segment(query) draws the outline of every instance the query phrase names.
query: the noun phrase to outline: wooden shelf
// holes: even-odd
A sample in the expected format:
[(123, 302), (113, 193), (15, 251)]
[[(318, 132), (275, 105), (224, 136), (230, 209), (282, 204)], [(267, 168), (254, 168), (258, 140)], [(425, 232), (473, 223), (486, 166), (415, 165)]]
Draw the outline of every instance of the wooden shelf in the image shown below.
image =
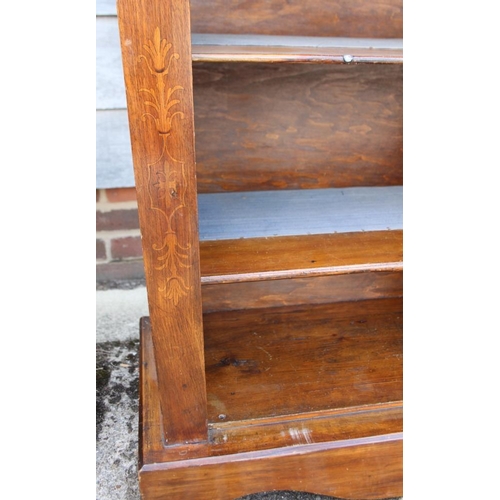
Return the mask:
[(204, 317), (206, 372), (209, 422), (215, 423), (221, 420), (244, 420), (397, 401), (402, 400), (402, 299), (380, 300), (362, 303), (346, 303), (262, 310), (213, 313)]
[(247, 282), (358, 273), (366, 272), (403, 271), (402, 253), (403, 233), (402, 230), (381, 231), (260, 238), (208, 241), (200, 242), (202, 284)]
[(378, 63), (401, 64), (403, 59), (403, 48), (402, 39), (378, 39), (318, 37), (251, 35), (192, 34), (192, 56), (193, 62), (256, 62), (277, 63), (281, 62), (326, 63), (340, 64), (347, 63)]
[(388, 297), (400, 297), (402, 292), (403, 246), (402, 217), (402, 188), (398, 186), (387, 187), (222, 193), (199, 195), (200, 251), (203, 308), (204, 312), (327, 303)]
[[(327, 442), (333, 440), (358, 439), (376, 434), (388, 435), (402, 432), (402, 298), (302, 307), (204, 314), (206, 372), (210, 445), (202, 450), (202, 455), (223, 455), (281, 447)], [(153, 461), (154, 449), (173, 460), (183, 459), (194, 450), (182, 448), (183, 455), (176, 449), (169, 450), (161, 444), (169, 439), (162, 434), (153, 349), (150, 337), (150, 326), (147, 317), (142, 324), (143, 343), (142, 405), (151, 409), (142, 440), (149, 443), (149, 460)]]

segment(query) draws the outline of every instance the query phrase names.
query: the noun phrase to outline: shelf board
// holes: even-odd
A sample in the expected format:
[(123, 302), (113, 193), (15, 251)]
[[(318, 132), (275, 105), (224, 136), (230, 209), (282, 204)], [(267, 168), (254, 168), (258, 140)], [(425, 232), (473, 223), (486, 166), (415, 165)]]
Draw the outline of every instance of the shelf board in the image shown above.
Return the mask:
[(215, 311), (258, 308), (349, 300), (401, 296), (401, 277), (403, 266), (402, 187), (388, 187), (271, 191), (203, 194), (199, 196), (200, 256), (204, 312)]
[(384, 63), (401, 64), (403, 60), (403, 39), (348, 38), (284, 36), (258, 35), (246, 35), (192, 34), (192, 62), (295, 62), (328, 63)]
[[(371, 435), (402, 432), (403, 304), (400, 298), (370, 300), (317, 306), (289, 307), (204, 314), (204, 343), (208, 404), (209, 447), (198, 451), (206, 456), (258, 450), (280, 446), (304, 445), (332, 440), (356, 439)], [(143, 397), (152, 398), (145, 421), (147, 438), (143, 442), (156, 443), (150, 459), (169, 452), (164, 446), (157, 392), (157, 378), (148, 317), (141, 322), (143, 369)], [(171, 451), (170, 459), (184, 459), (185, 455), (176, 456), (175, 446)]]
[(228, 283), (338, 275), (367, 272), (402, 271), (403, 237), (402, 229), (392, 231), (379, 231), (314, 235), (208, 241), (200, 242), (200, 249), (202, 284)]
[(393, 402), (402, 400), (402, 298), (370, 300), (359, 302), (212, 313), (204, 315), (205, 356), (209, 422), (237, 421)]

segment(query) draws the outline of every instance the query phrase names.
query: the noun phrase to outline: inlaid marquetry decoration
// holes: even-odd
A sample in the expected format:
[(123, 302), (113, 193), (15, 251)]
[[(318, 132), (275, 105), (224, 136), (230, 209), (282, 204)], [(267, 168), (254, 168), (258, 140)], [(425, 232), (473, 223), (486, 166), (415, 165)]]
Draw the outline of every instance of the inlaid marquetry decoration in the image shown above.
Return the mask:
[(142, 120), (152, 120), (161, 139), (161, 154), (154, 162), (148, 164), (148, 193), (150, 202), (149, 206), (161, 216), (166, 224), (163, 239), (152, 247), (157, 253), (155, 269), (166, 271), (166, 282), (157, 288), (177, 305), (181, 296), (185, 295), (191, 287), (186, 284), (182, 268), (188, 268), (190, 244), (184, 246), (179, 242), (175, 227), (175, 221), (181, 211), (186, 208), (184, 197), (186, 184), (185, 167), (183, 159), (174, 158), (168, 148), (168, 141), (174, 122), (184, 119), (184, 112), (175, 109), (180, 102), (179, 96), (184, 89), (179, 85), (169, 85), (168, 78), (170, 67), (179, 58), (179, 54), (172, 50), (172, 44), (161, 38), (159, 27), (155, 29), (153, 40), (149, 40), (143, 46), (145, 53), (139, 57), (139, 61), (145, 65), (152, 78), (152, 87), (139, 89), (147, 111), (142, 114)]

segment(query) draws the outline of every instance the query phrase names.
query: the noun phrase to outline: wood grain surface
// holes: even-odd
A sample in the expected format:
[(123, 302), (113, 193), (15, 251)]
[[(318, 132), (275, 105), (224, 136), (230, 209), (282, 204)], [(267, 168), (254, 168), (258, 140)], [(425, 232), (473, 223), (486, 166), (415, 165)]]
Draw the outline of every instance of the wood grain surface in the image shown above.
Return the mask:
[(403, 7), (403, 0), (373, 0), (369, 2), (362, 0), (310, 0), (306, 2), (299, 0), (255, 0), (251, 2), (243, 2), (239, 0), (215, 0), (208, 2), (204, 0), (191, 0), (191, 14), (193, 31), (200, 33), (247, 33), (279, 35), (326, 36), (401, 38), (403, 33), (402, 13)]
[[(340, 64), (372, 63), (377, 64), (401, 64), (403, 60), (403, 50), (398, 48), (385, 47), (359, 46), (363, 39), (353, 39), (357, 44), (335, 46), (334, 42), (338, 39), (333, 38), (330, 46), (315, 47), (295, 45), (264, 45), (260, 44), (246, 45), (233, 43), (224, 45), (223, 40), (217, 44), (209, 43), (193, 45), (193, 62), (242, 62), (279, 63), (284, 62), (293, 63)], [(276, 43), (277, 39), (273, 37), (269, 42)], [(300, 43), (300, 39), (295, 42)]]
[(282, 416), (239, 421), (219, 421), (210, 425), (210, 442), (167, 447), (163, 445), (157, 380), (149, 320), (144, 318), (141, 329), (141, 390), (140, 485), (145, 499), (185, 498), (186, 492), (202, 499), (218, 498), (231, 500), (248, 493), (281, 489), (290, 489), (351, 498), (385, 498), (402, 495), (402, 407), (400, 401), (389, 403), (305, 413), (301, 415)]
[[(376, 499), (402, 495), (403, 302), (401, 224), (385, 224), (387, 212), (401, 218), (401, 199), (403, 179), (402, 47), (366, 47), (360, 39), (402, 39), (402, 0), (273, 1), (202, 0), (118, 0), (118, 17), (150, 317), (141, 319), (140, 432), (140, 488), (145, 500), (165, 498), (230, 499), (258, 491), (291, 489), (347, 498)], [(197, 209), (208, 199), (234, 195), (252, 198), (252, 207), (267, 209), (251, 219), (281, 227), (272, 240), (256, 235), (245, 241), (234, 235), (200, 237), (200, 223), (209, 219)], [(350, 38), (360, 52), (345, 53), (346, 45), (314, 48), (208, 44), (192, 59), (192, 33)], [(249, 230), (249, 219), (225, 205), (207, 204), (217, 228), (232, 224), (226, 216), (236, 212), (235, 225)], [(330, 214), (330, 208), (345, 224), (319, 233), (310, 229), (316, 219), (326, 229), (320, 213)], [(351, 193), (373, 194), (385, 190), (384, 203), (344, 203)], [(302, 213), (303, 233), (287, 232), (286, 219), (295, 231)], [(334, 190), (332, 206), (320, 197), (326, 190)], [(369, 217), (382, 226), (362, 232)], [(283, 211), (261, 200), (268, 195)], [(301, 189), (302, 202), (288, 196)]]
[(233, 500), (244, 495), (261, 492), (288, 490), (321, 494), (341, 498), (383, 499), (401, 497), (403, 493), (402, 473), (403, 467), (401, 458), (403, 450), (402, 434), (398, 433), (371, 439), (352, 440), (342, 443), (331, 443), (282, 448), (271, 452), (267, 451), (214, 458), (145, 466), (140, 470), (140, 486), (146, 500), (163, 500), (167, 491), (169, 499), (186, 499), (186, 491), (195, 498), (202, 500)]
[(202, 286), (203, 311), (208, 312), (288, 306), (339, 302), (402, 296), (403, 280), (403, 274), (400, 270), (393, 272), (369, 272), (302, 278), (298, 277), (288, 279), (212, 284)]
[(166, 439), (169, 443), (195, 442), (207, 439), (206, 397), (204, 371), (202, 318), (194, 141), (189, 5), (187, 0), (168, 2), (152, 2), (145, 0), (118, 0), (118, 13), (134, 167), (148, 299), (155, 350)]
[(232, 421), (388, 402), (402, 400), (402, 299), (381, 299), (370, 301), (284, 308), (213, 313), (204, 317), (208, 406), (209, 422), (217, 422), (222, 414)]
[(294, 305), (317, 304), (389, 297), (401, 297), (403, 292), (402, 253), (403, 234), (401, 230), (334, 234), (210, 241), (202, 241), (200, 245), (202, 284), (203, 311), (208, 312)]
[(387, 271), (402, 270), (403, 236), (402, 230), (395, 231), (382, 231), (308, 235), (228, 240), (202, 241), (200, 245), (202, 284), (281, 279), (292, 277), (304, 277), (374, 271)]
[(402, 65), (324, 65), (306, 64), (196, 63), (193, 68), (198, 192), (247, 191), (258, 190), (397, 185), (402, 185)]

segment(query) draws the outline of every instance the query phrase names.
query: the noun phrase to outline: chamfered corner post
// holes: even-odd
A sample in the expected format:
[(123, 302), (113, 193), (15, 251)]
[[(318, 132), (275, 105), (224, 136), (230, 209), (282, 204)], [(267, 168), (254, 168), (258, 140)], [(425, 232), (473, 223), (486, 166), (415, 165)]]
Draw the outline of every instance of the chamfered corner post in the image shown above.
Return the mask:
[(117, 0), (117, 6), (134, 169), (149, 309), (166, 445), (202, 442), (207, 440), (207, 404), (204, 357), (199, 250), (192, 82), (192, 66), (189, 0)]

